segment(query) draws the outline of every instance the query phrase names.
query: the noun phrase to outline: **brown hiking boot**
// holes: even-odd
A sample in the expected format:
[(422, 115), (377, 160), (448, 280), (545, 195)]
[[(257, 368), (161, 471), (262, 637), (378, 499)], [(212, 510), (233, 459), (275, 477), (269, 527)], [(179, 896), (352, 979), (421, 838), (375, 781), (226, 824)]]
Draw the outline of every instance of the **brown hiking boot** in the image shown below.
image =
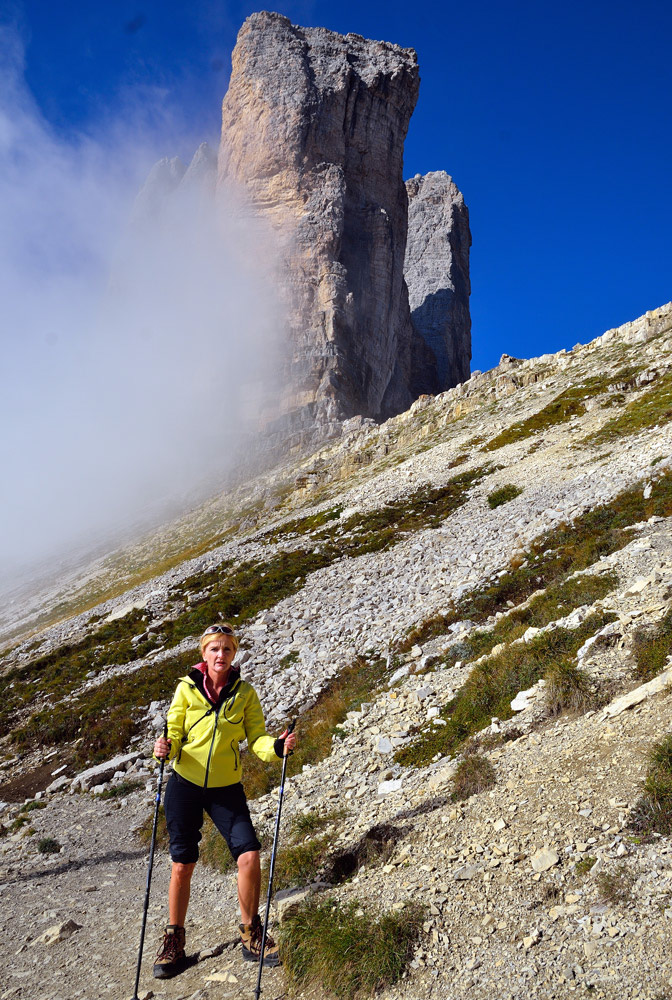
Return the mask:
[(168, 925), (165, 931), (163, 941), (156, 958), (153, 968), (153, 974), (155, 978), (169, 978), (179, 973), (184, 968), (186, 960), (185, 949), (185, 928), (175, 925)]
[[(250, 925), (239, 924), (243, 956), (244, 960), (258, 962), (260, 958), (263, 929), (259, 915), (257, 914)], [(264, 950), (263, 966), (268, 967), (275, 967), (281, 964), (277, 945), (267, 932)]]

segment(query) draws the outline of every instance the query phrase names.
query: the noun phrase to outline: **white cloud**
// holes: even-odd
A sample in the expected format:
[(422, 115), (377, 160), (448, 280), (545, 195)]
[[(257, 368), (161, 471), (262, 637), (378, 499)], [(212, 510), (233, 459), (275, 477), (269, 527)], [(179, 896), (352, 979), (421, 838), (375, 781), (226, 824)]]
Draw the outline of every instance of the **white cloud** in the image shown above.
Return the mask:
[(6, 586), (23, 569), (113, 537), (197, 490), (202, 477), (225, 473), (240, 439), (249, 386), (268, 376), (283, 323), (270, 276), (274, 261), (270, 235), (250, 225), (230, 194), (204, 203), (202, 189), (182, 190), (159, 217), (139, 214), (128, 225), (134, 197), (156, 154), (186, 141), (156, 93), (150, 123), (145, 100), (126, 100), (116, 116), (113, 108), (95, 132), (62, 138), (42, 117), (23, 81), (23, 50), (15, 31), (0, 27), (0, 286), (0, 330), (2, 341), (0, 396), (2, 491), (0, 495), (2, 548), (0, 585)]

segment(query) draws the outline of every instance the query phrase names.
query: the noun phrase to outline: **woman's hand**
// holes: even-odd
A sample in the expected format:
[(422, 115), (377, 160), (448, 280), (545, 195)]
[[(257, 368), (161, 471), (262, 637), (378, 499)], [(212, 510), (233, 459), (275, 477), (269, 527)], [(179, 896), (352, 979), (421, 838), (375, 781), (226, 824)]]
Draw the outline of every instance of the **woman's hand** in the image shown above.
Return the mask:
[(280, 735), (279, 739), (284, 740), (284, 755), (286, 755), (293, 751), (296, 745), (297, 737), (295, 732), (289, 733), (288, 729), (284, 729), (286, 730)]
[(155, 757), (159, 759), (165, 759), (169, 754), (172, 741), (162, 736), (155, 741), (153, 752)]

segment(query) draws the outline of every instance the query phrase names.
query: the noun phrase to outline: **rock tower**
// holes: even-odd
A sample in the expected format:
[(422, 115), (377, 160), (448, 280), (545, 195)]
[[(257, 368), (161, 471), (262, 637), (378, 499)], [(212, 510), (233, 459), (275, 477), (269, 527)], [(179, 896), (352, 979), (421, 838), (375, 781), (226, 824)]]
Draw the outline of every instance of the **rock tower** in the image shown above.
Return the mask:
[(290, 335), (288, 382), (292, 387), (284, 405), (284, 418), (299, 436), (324, 433), (335, 421), (358, 414), (381, 420), (408, 407), (419, 393), (439, 389), (435, 357), (412, 325), (404, 276), (408, 203), (403, 178), (403, 144), (420, 85), (415, 51), (349, 34), (344, 36), (319, 28), (300, 28), (279, 14), (263, 12), (248, 17), (241, 29), (233, 55), (231, 81), (223, 106), (218, 182), (242, 187), (253, 206), (283, 234)]

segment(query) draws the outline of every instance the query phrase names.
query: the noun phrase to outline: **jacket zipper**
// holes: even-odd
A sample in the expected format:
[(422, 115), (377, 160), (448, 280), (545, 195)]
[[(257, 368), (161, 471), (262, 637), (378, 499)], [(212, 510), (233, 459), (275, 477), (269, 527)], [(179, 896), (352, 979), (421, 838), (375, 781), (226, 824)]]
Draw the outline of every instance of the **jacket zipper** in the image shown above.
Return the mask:
[(207, 760), (205, 773), (204, 788), (207, 788), (208, 779), (210, 763), (212, 754), (217, 731), (219, 708), (215, 712), (215, 718), (212, 737)]
[(214, 710), (215, 709), (211, 708), (195, 722), (194, 722), (185, 735), (184, 743), (187, 742), (190, 732), (204, 719), (211, 715)]
[(237, 772), (239, 766), (238, 761), (239, 759), (237, 750), (234, 744), (235, 740), (232, 740), (230, 744), (232, 750), (234, 755), (234, 760), (235, 764), (234, 768)]

